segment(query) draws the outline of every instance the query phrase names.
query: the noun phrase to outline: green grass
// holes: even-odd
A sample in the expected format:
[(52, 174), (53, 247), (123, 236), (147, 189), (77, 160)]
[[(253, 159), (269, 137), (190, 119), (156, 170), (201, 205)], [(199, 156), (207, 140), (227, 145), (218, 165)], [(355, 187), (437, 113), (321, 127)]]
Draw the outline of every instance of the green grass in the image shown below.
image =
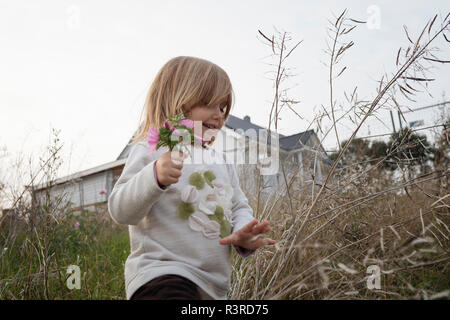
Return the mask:
[[(24, 230), (17, 234), (14, 242), (5, 243), (6, 237), (1, 238), (1, 248), (8, 247), (0, 259), (0, 299), (125, 299), (124, 274), (124, 264), (129, 252), (129, 236), (127, 227), (115, 225), (106, 214), (85, 212), (79, 216), (69, 216), (64, 219), (59, 219), (59, 224), (55, 223), (34, 233), (29, 230)], [(80, 289), (69, 289), (66, 284), (68, 276), (67, 269), (69, 265), (79, 265), (81, 277)], [(47, 286), (42, 273), (45, 260), (49, 271), (52, 275), (48, 277)], [(75, 222), (81, 224), (76, 227)]]

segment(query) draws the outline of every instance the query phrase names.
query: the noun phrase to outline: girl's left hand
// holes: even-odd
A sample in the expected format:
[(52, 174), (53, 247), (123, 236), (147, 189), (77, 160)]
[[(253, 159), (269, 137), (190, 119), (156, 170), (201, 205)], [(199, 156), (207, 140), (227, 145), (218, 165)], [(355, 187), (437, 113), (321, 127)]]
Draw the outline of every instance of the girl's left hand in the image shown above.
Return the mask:
[(237, 231), (221, 239), (220, 239), (219, 243), (223, 245), (231, 244), (245, 248), (249, 250), (255, 250), (265, 245), (272, 245), (276, 243), (276, 241), (269, 238), (264, 238), (263, 233), (266, 233), (270, 231), (270, 226), (267, 220), (259, 224), (257, 218)]

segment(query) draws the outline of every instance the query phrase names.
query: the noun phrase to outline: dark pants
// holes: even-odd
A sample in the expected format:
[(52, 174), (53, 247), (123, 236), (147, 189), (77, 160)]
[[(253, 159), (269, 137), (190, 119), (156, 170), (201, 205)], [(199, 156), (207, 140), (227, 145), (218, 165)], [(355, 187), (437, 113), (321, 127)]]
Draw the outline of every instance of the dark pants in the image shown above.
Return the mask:
[(201, 298), (198, 287), (195, 283), (181, 276), (171, 274), (169, 275), (164, 275), (153, 279), (142, 286), (133, 294), (130, 300), (201, 300)]

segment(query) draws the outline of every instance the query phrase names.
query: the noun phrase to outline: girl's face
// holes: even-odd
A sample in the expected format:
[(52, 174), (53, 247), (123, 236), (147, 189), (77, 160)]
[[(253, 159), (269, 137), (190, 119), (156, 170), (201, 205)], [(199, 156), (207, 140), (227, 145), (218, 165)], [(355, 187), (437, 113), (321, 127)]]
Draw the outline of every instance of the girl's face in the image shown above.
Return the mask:
[(216, 137), (218, 133), (222, 127), (224, 123), (225, 119), (226, 105), (207, 106), (200, 104), (191, 108), (191, 110), (186, 114), (186, 117), (194, 121), (202, 121), (202, 137), (207, 141), (211, 141), (212, 136)]

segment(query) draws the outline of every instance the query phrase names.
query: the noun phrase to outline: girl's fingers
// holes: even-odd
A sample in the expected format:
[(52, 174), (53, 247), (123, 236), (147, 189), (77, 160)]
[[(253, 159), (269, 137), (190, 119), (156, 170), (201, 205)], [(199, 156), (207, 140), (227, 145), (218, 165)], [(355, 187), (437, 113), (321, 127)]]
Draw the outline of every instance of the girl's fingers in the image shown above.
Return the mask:
[[(262, 222), (259, 224), (254, 226), (252, 232), (255, 233), (261, 233), (268, 232), (270, 229), (269, 223), (266, 219), (266, 221)], [(268, 228), (269, 228), (268, 230), (267, 229)]]
[(263, 222), (259, 224), (255, 224), (253, 220), (253, 228), (249, 231), (245, 231), (245, 227), (241, 229), (243, 232), (240, 233), (243, 239), (245, 239), (249, 241), (253, 241), (259, 237), (263, 237), (262, 233), (266, 233), (270, 231), (270, 226), (268, 222), (268, 221)]
[(250, 242), (261, 241), (259, 240), (264, 238), (265, 237), (261, 234), (259, 234), (254, 236), (248, 240)]
[(252, 243), (256, 247), (267, 245), (271, 245), (277, 243), (273, 240), (268, 238), (264, 238), (263, 232), (264, 233), (270, 232), (270, 226), (268, 221), (265, 221), (259, 224), (256, 218), (237, 232), (230, 235), (219, 240), (219, 243), (223, 245), (229, 244), (233, 244), (243, 241)]
[(273, 245), (277, 242), (275, 240), (268, 238), (260, 238), (257, 243), (258, 247), (261, 247), (267, 245)]
[(253, 228), (258, 222), (257, 218), (256, 220), (255, 218), (254, 220), (250, 222), (241, 229), (240, 231), (248, 233), (252, 232)]
[(184, 153), (176, 151), (172, 151), (170, 157), (171, 155), (171, 159), (174, 164), (173, 167), (174, 167), (178, 169), (182, 169), (183, 165), (183, 161), (186, 159), (188, 155)]
[(223, 245), (230, 244), (231, 244), (236, 240), (236, 236), (234, 233), (230, 235), (219, 240), (219, 243)]

